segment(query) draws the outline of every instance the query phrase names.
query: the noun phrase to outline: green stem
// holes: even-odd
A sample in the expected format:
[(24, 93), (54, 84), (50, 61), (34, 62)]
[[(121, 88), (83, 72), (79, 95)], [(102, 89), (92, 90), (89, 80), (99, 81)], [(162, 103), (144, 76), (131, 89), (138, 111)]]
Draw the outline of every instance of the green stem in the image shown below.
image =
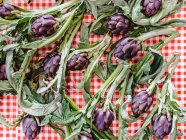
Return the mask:
[(153, 94), (154, 88), (155, 88), (157, 83), (162, 77), (172, 62), (175, 61), (177, 64), (179, 60), (179, 54), (175, 53), (171, 55), (170, 58), (168, 58), (167, 62), (163, 65), (161, 70), (156, 77), (152, 82), (148, 88), (147, 91), (149, 91), (149, 94)]
[(16, 25), (18, 21), (19, 20), (8, 20), (1, 18), (0, 19), (0, 23), (3, 24), (1, 23), (8, 24), (15, 24)]
[(142, 34), (141, 36), (137, 37), (138, 40), (143, 41), (144, 41), (150, 38), (161, 35), (168, 35), (177, 33), (177, 30), (173, 28), (167, 28), (163, 29), (159, 29), (151, 31), (147, 33)]
[(126, 130), (126, 126), (127, 127), (126, 121), (124, 121), (121, 114), (122, 114), (123, 107), (122, 109), (123, 105), (122, 107), (123, 103), (123, 101), (127, 86), (129, 77), (129, 71), (127, 75), (126, 73), (126, 78), (125, 78), (123, 87), (121, 91), (120, 90), (119, 105), (119, 114), (118, 112), (119, 116), (119, 133), (118, 140), (123, 140), (123, 137), (126, 132), (127, 134)]
[(20, 70), (22, 74), (21, 77), (19, 86), (18, 90), (18, 94), (21, 94), (24, 80), (26, 73), (27, 70), (29, 66), (33, 56), (35, 54), (36, 50), (32, 50), (28, 52), (26, 57), (25, 58), (23, 62)]
[[(69, 38), (69, 36), (68, 33), (66, 38), (65, 36), (65, 44), (61, 44), (64, 46), (60, 47), (61, 51), (61, 56), (60, 65), (59, 69), (57, 73), (58, 78), (57, 83), (57, 90), (58, 94), (61, 88), (62, 79), (64, 81), (65, 81), (66, 69), (66, 65), (68, 57), (70, 50), (73, 40), (73, 39), (77, 32), (81, 24), (81, 22), (78, 22), (74, 29), (73, 27), (71, 31), (70, 29), (71, 33)], [(82, 18), (81, 16), (80, 19)]]
[(101, 87), (98, 92), (98, 93), (102, 93), (106, 91), (110, 85), (115, 79), (119, 73), (120, 73), (123, 68), (123, 64), (119, 64), (112, 74), (110, 76)]
[(23, 12), (20, 14), (25, 15), (32, 15), (33, 17), (33, 15), (48, 14), (55, 12), (59, 10), (63, 11), (61, 10), (66, 9), (72, 6), (77, 4), (77, 3), (81, 1), (77, 0), (71, 0), (63, 4), (49, 8), (45, 10), (38, 10), (31, 12), (33, 13), (29, 13), (25, 12), (27, 13)]
[(65, 126), (65, 131), (66, 137), (70, 136), (71, 132), (71, 131), (69, 126)]
[(122, 81), (122, 80), (127, 77), (124, 76), (127, 76), (125, 75), (129, 73), (129, 65), (126, 66), (125, 64), (123, 67), (123, 69), (119, 75), (117, 77), (111, 86), (108, 92), (105, 103), (104, 105), (105, 109), (109, 108), (113, 95), (115, 92), (118, 86)]

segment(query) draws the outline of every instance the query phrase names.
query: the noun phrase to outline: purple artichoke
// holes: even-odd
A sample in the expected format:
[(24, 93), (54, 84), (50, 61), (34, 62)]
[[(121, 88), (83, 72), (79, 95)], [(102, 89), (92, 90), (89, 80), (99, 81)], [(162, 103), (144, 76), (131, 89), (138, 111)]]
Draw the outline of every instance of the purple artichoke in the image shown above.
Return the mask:
[(23, 131), (28, 140), (34, 140), (40, 132), (41, 127), (39, 126), (38, 125), (36, 120), (31, 115), (27, 115), (27, 116), (23, 118), (23, 124), (22, 122)]
[(32, 24), (32, 25), (31, 29), (34, 35), (39, 36), (48, 36), (54, 33), (58, 24), (57, 20), (51, 15), (42, 15), (36, 19)]
[(148, 95), (150, 94), (146, 91), (142, 91), (140, 92), (133, 98), (132, 105), (132, 110), (133, 114), (137, 117), (144, 113), (149, 109), (153, 102), (153, 99), (151, 95)]
[(162, 139), (170, 133), (172, 129), (172, 117), (170, 113), (167, 113), (158, 115), (158, 113), (154, 115), (152, 121), (152, 128), (153, 134), (156, 138), (161, 139)]
[(4, 18), (5, 19), (14, 19), (16, 17), (15, 14), (11, 14), (13, 13), (11, 12), (15, 10), (15, 7), (11, 5), (6, 3), (2, 3), (1, 5), (0, 3), (0, 17)]
[(58, 68), (59, 66), (60, 59), (60, 55), (56, 53), (51, 54), (53, 55), (49, 55), (45, 58), (44, 63), (44, 72), (46, 76), (47, 77), (51, 77), (51, 78), (55, 76)]
[(162, 5), (162, 0), (143, 0), (142, 2), (143, 10), (142, 10), (145, 15), (149, 17), (153, 16), (154, 15), (161, 9)]
[(110, 126), (112, 123), (114, 119), (114, 113), (109, 109), (106, 110), (102, 108), (101, 109), (97, 109), (94, 113), (95, 117), (94, 115), (94, 122), (93, 122), (95, 126), (96, 126), (98, 130), (102, 132), (107, 130)]
[(74, 55), (73, 55), (71, 59), (69, 61), (68, 59), (67, 66), (67, 70), (74, 71), (79, 71), (85, 69), (88, 65), (89, 64), (88, 53), (82, 52)]
[(94, 140), (91, 134), (87, 133), (89, 132), (82, 131), (78, 137), (78, 140)]
[(116, 48), (114, 52), (114, 56), (117, 58), (121, 59), (122, 60), (126, 60), (131, 59), (136, 56), (139, 50), (141, 50), (141, 46), (138, 42), (138, 41), (132, 38), (127, 37), (125, 38), (124, 38), (120, 41), (119, 42), (116, 46)]
[(1, 64), (0, 67), (0, 80), (7, 80), (6, 69), (6, 68), (5, 64)]
[(131, 27), (131, 23), (129, 19), (121, 13), (117, 13), (117, 14), (112, 15), (107, 24), (108, 24), (108, 29), (109, 29), (111, 33), (118, 35), (120, 34), (124, 34), (128, 32), (129, 30), (130, 32)]

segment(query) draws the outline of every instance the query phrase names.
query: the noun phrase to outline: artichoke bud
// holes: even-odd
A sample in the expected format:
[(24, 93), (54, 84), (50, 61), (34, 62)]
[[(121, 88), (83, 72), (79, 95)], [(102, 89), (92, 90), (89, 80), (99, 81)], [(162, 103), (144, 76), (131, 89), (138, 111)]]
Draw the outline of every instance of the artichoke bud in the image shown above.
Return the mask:
[(153, 99), (151, 95), (146, 91), (142, 91), (140, 92), (136, 95), (134, 97), (132, 101), (132, 111), (134, 115), (134, 116), (138, 117), (147, 111), (151, 106), (153, 102)]
[(16, 15), (12, 13), (12, 12), (16, 10), (14, 6), (10, 4), (6, 3), (2, 3), (1, 5), (0, 3), (0, 17), (6, 19), (15, 19), (16, 17)]
[(110, 32), (117, 35), (121, 34), (125, 34), (129, 32), (131, 29), (131, 21), (125, 16), (121, 13), (117, 13), (113, 15), (112, 15), (108, 21), (107, 25), (109, 30), (110, 30)]
[(162, 6), (162, 0), (143, 0), (142, 3), (143, 9), (142, 10), (143, 14), (147, 16), (148, 17), (154, 16), (157, 12), (158, 14), (159, 9), (160, 10)]
[(88, 53), (84, 52), (79, 52), (81, 53), (75, 54), (69, 59), (71, 60), (68, 60), (67, 65), (67, 70), (74, 71), (79, 71), (85, 69), (88, 65), (89, 64)]
[(0, 64), (0, 80), (7, 80), (6, 69), (6, 65), (4, 64)]
[(40, 132), (41, 127), (39, 126), (38, 126), (37, 122), (33, 116), (29, 115), (27, 115), (27, 116), (23, 118), (23, 124), (22, 122), (23, 131), (25, 135), (28, 140), (34, 140)]
[(114, 119), (114, 113), (109, 109), (99, 108), (101, 109), (97, 109), (94, 113), (94, 122), (93, 122), (95, 126), (96, 126), (98, 130), (102, 132), (108, 130), (108, 129), (112, 123)]
[(152, 119), (152, 131), (154, 136), (158, 139), (162, 139), (170, 133), (172, 129), (172, 115), (168, 112), (164, 113), (162, 113), (158, 115), (158, 113), (155, 114)]
[(78, 137), (78, 140), (94, 140), (91, 134), (85, 131), (82, 131)]
[(56, 74), (58, 67), (59, 67), (60, 59), (61, 58), (59, 54), (58, 53), (54, 53), (52, 54), (47, 56), (44, 61), (44, 72), (46, 76), (46, 77), (50, 78), (49, 77), (53, 78)]
[(58, 25), (58, 21), (51, 15), (42, 15), (36, 19), (32, 24), (31, 29), (34, 35), (37, 36), (48, 36), (54, 33), (55, 32)]
[(137, 55), (138, 51), (140, 51), (142, 47), (138, 40), (133, 39), (135, 38), (126, 37), (122, 39), (117, 43), (114, 53), (114, 56), (119, 59), (124, 60), (132, 59), (133, 58)]

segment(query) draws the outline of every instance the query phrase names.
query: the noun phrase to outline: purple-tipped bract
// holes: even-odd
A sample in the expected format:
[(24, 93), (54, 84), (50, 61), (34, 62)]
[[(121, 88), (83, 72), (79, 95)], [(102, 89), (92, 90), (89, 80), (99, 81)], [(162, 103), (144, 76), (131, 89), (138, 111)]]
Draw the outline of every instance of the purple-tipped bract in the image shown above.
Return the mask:
[(23, 131), (25, 135), (28, 140), (34, 140), (40, 132), (41, 127), (39, 126), (38, 126), (37, 122), (33, 116), (29, 115), (27, 115), (27, 116), (23, 118), (23, 124), (22, 122)]
[(172, 129), (172, 117), (170, 113), (168, 111), (167, 113), (161, 114), (158, 115), (158, 113), (153, 116), (152, 123), (152, 131), (154, 136), (159, 139), (162, 139), (170, 133)]
[(11, 12), (15, 10), (15, 7), (14, 6), (7, 3), (3, 3), (1, 4), (0, 5), (0, 17), (4, 18), (5, 19), (14, 19), (15, 18), (15, 14), (11, 14), (13, 13)]
[(125, 16), (121, 13), (117, 13), (117, 14), (112, 15), (109, 20), (107, 24), (108, 25), (108, 29), (109, 29), (111, 33), (118, 35), (121, 34), (126, 34), (129, 30), (130, 32), (131, 26), (131, 21)]
[(161, 9), (162, 5), (162, 0), (143, 0), (142, 2), (143, 10), (142, 10), (145, 15), (149, 17), (153, 16), (154, 15)]
[(114, 52), (114, 56), (119, 59), (124, 60), (132, 59), (132, 58), (136, 56), (139, 50), (141, 50), (141, 46), (138, 42), (138, 41), (132, 38), (127, 37), (122, 39), (121, 39), (116, 46), (116, 48)]
[(85, 69), (88, 65), (89, 64), (88, 53), (84, 52), (80, 52), (82, 53), (74, 54), (70, 60), (68, 60), (67, 65), (67, 70), (74, 71), (79, 71)]
[(102, 107), (101, 109), (97, 109), (94, 113), (95, 117), (94, 115), (94, 124), (97, 128), (98, 130), (102, 132), (107, 130), (110, 126), (112, 123), (114, 119), (114, 114), (110, 109), (104, 110)]
[(36, 19), (32, 24), (32, 25), (31, 29), (34, 35), (39, 36), (48, 36), (54, 33), (58, 24), (57, 20), (51, 15), (42, 15)]
[(44, 72), (46, 77), (50, 77), (53, 78), (56, 74), (57, 70), (59, 66), (60, 59), (60, 55), (56, 53), (54, 53), (52, 54), (47, 56), (44, 61)]
[(135, 96), (133, 99), (132, 104), (132, 110), (133, 114), (137, 117), (141, 115), (147, 111), (149, 109), (153, 102), (153, 99), (151, 95), (148, 95), (150, 94), (146, 91), (142, 91), (140, 92), (136, 95)]

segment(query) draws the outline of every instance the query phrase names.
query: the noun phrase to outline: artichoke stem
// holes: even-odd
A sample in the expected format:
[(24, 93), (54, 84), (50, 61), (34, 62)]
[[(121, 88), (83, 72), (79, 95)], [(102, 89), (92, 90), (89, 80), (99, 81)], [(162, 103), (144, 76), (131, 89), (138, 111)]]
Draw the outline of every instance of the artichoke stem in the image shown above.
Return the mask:
[(123, 80), (125, 80), (123, 79), (127, 77), (125, 77), (127, 73), (128, 75), (129, 73), (128, 69), (129, 71), (129, 65), (125, 66), (124, 65), (123, 69), (117, 77), (111, 86), (108, 92), (104, 106), (105, 109), (109, 108), (110, 102), (111, 104), (112, 97), (118, 86), (122, 81)]
[(152, 38), (156, 36), (163, 35), (167, 35), (178, 34), (177, 30), (173, 28), (165, 28), (161, 29), (153, 30), (147, 33), (142, 34), (141, 36), (137, 37), (138, 40), (143, 41), (147, 40), (148, 39)]

